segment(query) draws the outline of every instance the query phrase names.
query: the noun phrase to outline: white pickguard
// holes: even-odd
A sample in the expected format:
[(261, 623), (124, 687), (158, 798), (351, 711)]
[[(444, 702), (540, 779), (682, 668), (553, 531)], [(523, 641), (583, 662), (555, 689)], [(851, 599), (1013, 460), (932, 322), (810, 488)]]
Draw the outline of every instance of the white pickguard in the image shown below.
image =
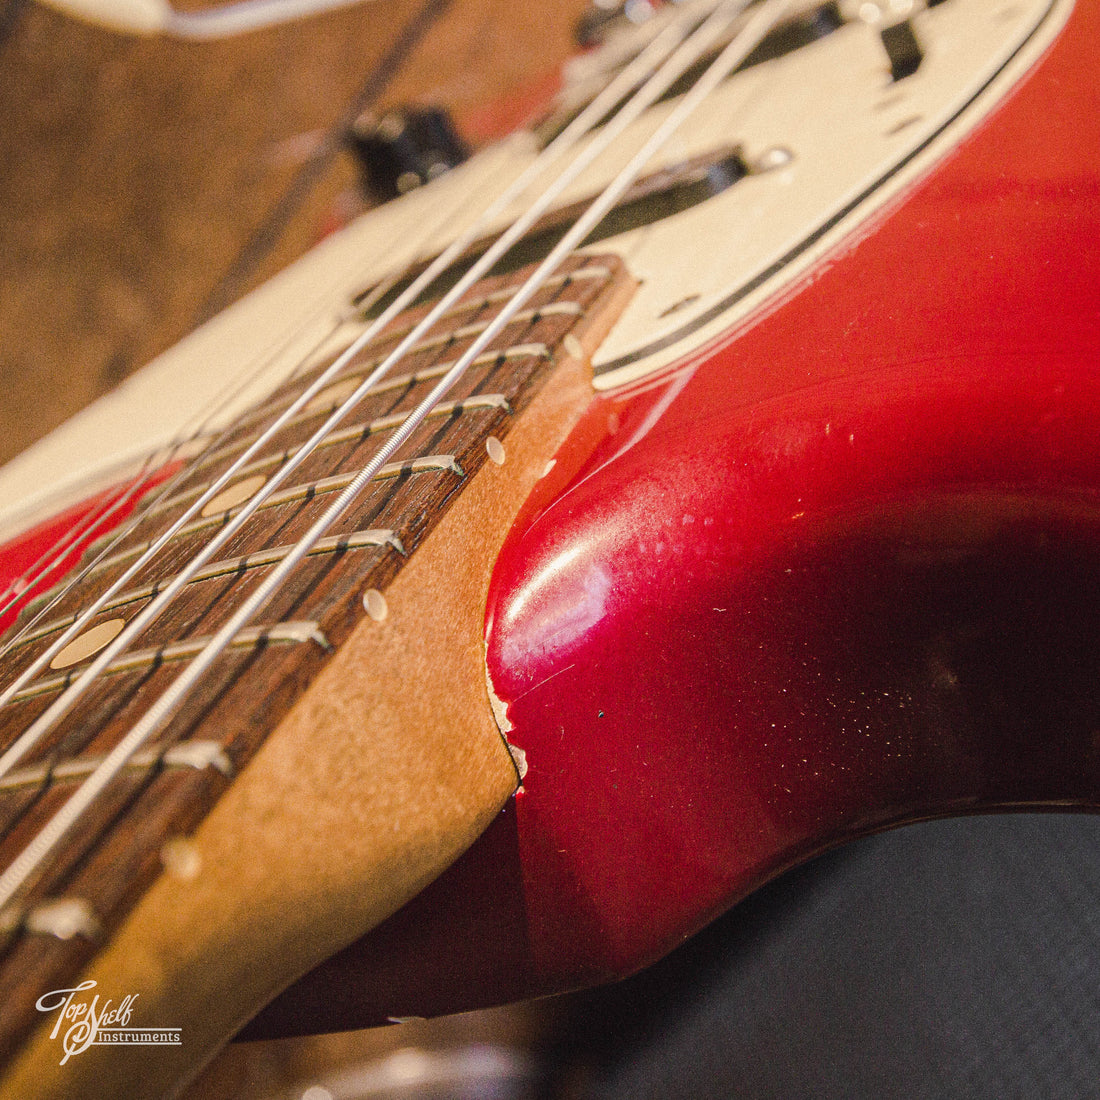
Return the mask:
[[(658, 370), (721, 333), (813, 264), (971, 131), (1048, 46), (1068, 17), (1071, 0), (951, 0), (907, 13), (925, 56), (915, 74), (893, 84), (875, 18), (889, 22), (905, 17), (907, 8), (883, 13), (875, 4), (844, 0), (842, 11), (854, 20), (816, 43), (738, 74), (723, 85), (665, 148), (658, 163), (667, 164), (740, 142), (750, 163), (778, 148), (791, 154), (787, 166), (751, 175), (705, 203), (648, 227), (602, 242), (596, 248), (620, 252), (642, 287), (602, 347), (596, 364), (598, 388), (616, 387)], [(354, 292), (449, 243), (529, 163), (535, 152), (532, 136), (521, 134), (474, 157), (459, 169), (354, 223), (0, 470), (0, 537), (9, 536), (88, 492), (122, 478), (146, 456), (190, 431), (216, 431), (324, 349), (345, 345), (359, 329), (337, 322)], [(653, 108), (572, 186), (562, 201), (590, 196), (609, 181), (671, 109), (667, 104)], [(577, 63), (580, 81), (598, 57)], [(652, 24), (636, 32), (642, 40), (654, 32)]]

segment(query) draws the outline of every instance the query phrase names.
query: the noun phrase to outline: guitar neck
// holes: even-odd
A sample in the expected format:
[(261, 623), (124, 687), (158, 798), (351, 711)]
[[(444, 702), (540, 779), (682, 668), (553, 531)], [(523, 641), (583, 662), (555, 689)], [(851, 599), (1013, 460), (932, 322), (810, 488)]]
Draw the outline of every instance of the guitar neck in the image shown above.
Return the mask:
[[(587, 257), (572, 262), (477, 362), (452, 400), (438, 409), (325, 541), (314, 547), (255, 628), (237, 637), (199, 690), (108, 786), (8, 912), (3, 988), (6, 1053), (41, 1019), (41, 992), (75, 987), (78, 971), (110, 940), (88, 973), (105, 988), (140, 988), (144, 1010), (187, 1031), (186, 1050), (79, 1058), (60, 1072), (49, 1035), (15, 1069), (11, 1095), (20, 1095), (24, 1073), (56, 1082), (57, 1094), (116, 1095), (131, 1080), (173, 1082), (195, 1066), (289, 981), (373, 925), (434, 878), (481, 832), (517, 784), (517, 773), (486, 696), (481, 625), (491, 564), (514, 513), (590, 396), (589, 355), (630, 291), (619, 261)], [(359, 468), (508, 297), (500, 279), (479, 284), (359, 406), (360, 422), (328, 437), (287, 490), (271, 496), (225, 555), (200, 572), (127, 654), (107, 664), (93, 703), (60, 720), (0, 787), (12, 846), (28, 834), (13, 824), (61, 808), (128, 732), (134, 717), (206, 643), (232, 608), (283, 558), (296, 536), (348, 477), (323, 471)], [(143, 504), (134, 523), (6, 654), (6, 683), (41, 657), (82, 608), (104, 595), (258, 433), (325, 368), (320, 364), (285, 385)], [(8, 744), (70, 683), (69, 667), (93, 656), (94, 641), (140, 615), (175, 576), (138, 572), (5, 708)], [(380, 343), (366, 345), (269, 445), (264, 470), (308, 438), (314, 427), (400, 338), (401, 321)], [(245, 471), (175, 535), (163, 563), (186, 562), (258, 492), (265, 476)], [(161, 868), (167, 873), (127, 919), (127, 910)], [(80, 922), (68, 935), (62, 921), (76, 912)], [(200, 956), (212, 963), (206, 976), (194, 970)], [(220, 995), (228, 968), (237, 975)]]

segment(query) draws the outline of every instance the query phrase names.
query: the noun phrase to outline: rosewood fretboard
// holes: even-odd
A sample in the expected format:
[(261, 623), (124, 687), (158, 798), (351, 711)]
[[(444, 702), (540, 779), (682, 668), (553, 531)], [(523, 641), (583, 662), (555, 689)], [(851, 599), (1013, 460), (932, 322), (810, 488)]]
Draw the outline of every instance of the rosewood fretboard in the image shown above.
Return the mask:
[[(615, 259), (575, 256), (504, 331), (298, 568), (289, 584), (219, 658), (211, 673), (160, 734), (133, 758), (16, 903), (0, 914), (0, 1056), (7, 1056), (36, 1018), (35, 1001), (42, 993), (68, 985), (168, 861), (187, 857), (177, 841), (195, 828), (326, 661), (365, 615), (384, 616), (386, 588), (484, 462), (501, 459), (509, 427), (542, 385), (564, 341), (583, 329), (622, 274)], [(361, 403), (252, 518), (124, 655), (117, 657), (86, 697), (12, 773), (0, 780), (0, 868), (9, 864), (239, 604), (274, 567), (502, 305), (523, 273), (474, 287)], [(131, 564), (331, 360), (299, 373), (207, 447), (185, 474), (149, 496), (122, 538), (88, 552), (98, 563), (37, 618), (29, 608), (16, 628), (25, 632), (0, 660), (0, 682), (9, 682)], [(397, 320), (388, 334), (366, 347), (248, 466), (97, 614), (88, 627), (109, 634), (141, 609), (312, 433), (420, 315), (420, 309)], [(0, 749), (10, 745), (90, 660), (67, 648), (0, 711)]]

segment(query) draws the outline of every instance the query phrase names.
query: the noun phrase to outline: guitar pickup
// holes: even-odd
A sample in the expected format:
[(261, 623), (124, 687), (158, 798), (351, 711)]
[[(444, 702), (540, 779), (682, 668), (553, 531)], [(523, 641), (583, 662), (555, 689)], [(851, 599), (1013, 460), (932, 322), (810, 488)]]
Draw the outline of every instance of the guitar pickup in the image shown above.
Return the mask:
[(883, 28), (879, 33), (890, 64), (891, 80), (896, 83), (914, 74), (923, 61), (923, 51), (910, 22), (906, 20)]
[[(739, 146), (725, 146), (690, 160), (643, 176), (623, 194), (619, 201), (582, 243), (582, 247), (658, 222), (692, 208), (723, 192), (753, 171)], [(491, 275), (505, 275), (544, 259), (595, 199), (595, 194), (582, 200), (551, 211), (536, 223), (492, 268)], [(439, 274), (424, 294), (412, 304), (418, 305), (446, 292), (472, 267), (497, 239), (495, 234), (475, 241), (466, 251)], [(362, 315), (366, 321), (376, 317), (430, 265), (430, 259), (413, 265), (372, 302)], [(355, 296), (353, 304), (357, 306), (379, 288), (370, 288)]]

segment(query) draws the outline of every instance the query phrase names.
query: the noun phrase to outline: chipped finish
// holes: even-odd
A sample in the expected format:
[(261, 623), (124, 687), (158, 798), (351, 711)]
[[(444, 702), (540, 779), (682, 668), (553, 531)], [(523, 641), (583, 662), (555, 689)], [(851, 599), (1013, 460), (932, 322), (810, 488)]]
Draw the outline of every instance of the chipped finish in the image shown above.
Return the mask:
[[(782, 871), (850, 838), (919, 818), (996, 810), (1090, 810), (1100, 807), (1100, 450), (1097, 446), (1100, 255), (1100, 103), (1093, 79), (1100, 5), (1079, 2), (1064, 33), (1025, 78), (1018, 67), (995, 91), (1017, 85), (986, 123), (785, 297), (656, 378), (598, 398), (535, 490), (497, 563), (487, 617), (487, 662), (503, 730), (528, 754), (523, 789), (503, 826), (396, 922), (346, 952), (275, 1004), (249, 1035), (292, 1034), (304, 1027), (378, 1023), (390, 1015), (433, 1015), (619, 978), (660, 956), (728, 905)], [(490, 919), (454, 903), (491, 873), (510, 885)], [(471, 951), (509, 917), (511, 950), (499, 960)], [(300, 1010), (334, 1002), (323, 1022)], [(929, 13), (974, 11), (948, 0)]]

